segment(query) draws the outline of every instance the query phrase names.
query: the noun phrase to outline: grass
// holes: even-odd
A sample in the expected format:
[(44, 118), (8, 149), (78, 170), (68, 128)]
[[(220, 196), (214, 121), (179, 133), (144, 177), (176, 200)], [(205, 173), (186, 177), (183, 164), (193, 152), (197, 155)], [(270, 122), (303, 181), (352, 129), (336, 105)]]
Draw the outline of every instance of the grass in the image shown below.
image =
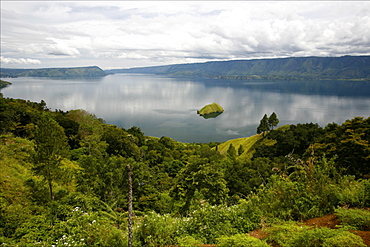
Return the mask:
[[(263, 145), (273, 145), (277, 142), (274, 140), (266, 139), (262, 139), (263, 137), (263, 133), (259, 134), (258, 134), (248, 137), (246, 137), (234, 139), (229, 140), (218, 145), (218, 150), (222, 155), (226, 155), (231, 143), (237, 152), (241, 144), (243, 146), (244, 152), (237, 158), (239, 159), (248, 160), (252, 158), (253, 154), (255, 151), (254, 145), (260, 140), (261, 140)], [(285, 130), (289, 129), (289, 125), (285, 125), (280, 127), (277, 129)]]
[(222, 143), (218, 146), (218, 150), (222, 155), (226, 155), (229, 148), (231, 144), (235, 147), (236, 150), (238, 150), (241, 144), (243, 146), (244, 150), (244, 151), (239, 157), (239, 158), (246, 159), (251, 159), (255, 150), (252, 148), (256, 142), (262, 138), (262, 134), (258, 134), (253, 136), (249, 137), (233, 139)]

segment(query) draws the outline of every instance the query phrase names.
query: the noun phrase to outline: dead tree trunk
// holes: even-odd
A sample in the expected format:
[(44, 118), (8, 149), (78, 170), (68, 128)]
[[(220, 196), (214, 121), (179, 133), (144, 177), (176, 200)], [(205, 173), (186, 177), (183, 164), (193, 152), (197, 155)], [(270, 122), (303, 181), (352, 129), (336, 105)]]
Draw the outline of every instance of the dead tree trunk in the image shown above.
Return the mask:
[(128, 247), (132, 247), (132, 237), (133, 239), (132, 228), (133, 224), (132, 219), (132, 202), (133, 198), (132, 193), (132, 185), (131, 170), (130, 165), (127, 165), (126, 168), (127, 168), (128, 178), (128, 189), (129, 187), (128, 196)]

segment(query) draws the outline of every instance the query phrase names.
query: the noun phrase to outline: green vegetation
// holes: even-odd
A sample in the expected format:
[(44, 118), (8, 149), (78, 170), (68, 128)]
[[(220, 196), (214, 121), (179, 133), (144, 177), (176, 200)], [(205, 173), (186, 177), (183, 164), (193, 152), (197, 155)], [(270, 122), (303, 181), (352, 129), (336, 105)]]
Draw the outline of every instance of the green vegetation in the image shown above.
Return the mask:
[(3, 77), (56, 77), (60, 78), (79, 77), (101, 77), (106, 75), (103, 70), (96, 66), (92, 66), (88, 67), (64, 68), (56, 68), (34, 69), (12, 69), (0, 68), (0, 76)]
[(11, 85), (11, 83), (3, 80), (0, 80), (0, 89), (1, 89), (9, 85)]
[[(0, 93), (0, 243), (9, 246), (128, 246), (128, 175), (126, 166), (130, 165), (132, 173), (133, 201), (133, 246), (200, 246), (204, 244), (216, 244), (220, 246), (366, 246), (353, 229), (367, 231), (369, 224), (370, 190), (369, 174), (370, 140), (370, 118), (355, 117), (340, 124), (330, 124), (324, 128), (312, 123), (283, 126), (251, 137), (238, 139), (219, 144), (180, 143), (168, 137), (157, 138), (145, 136), (138, 126), (126, 129), (111, 125), (83, 110), (51, 111), (43, 101), (37, 103), (19, 99), (3, 98)], [(300, 223), (304, 220), (334, 213), (339, 221), (338, 229), (306, 227)], [(267, 233), (259, 240), (247, 234), (260, 228)]]
[(330, 247), (334, 246), (341, 247), (347, 247), (351, 246), (356, 247), (366, 247), (361, 238), (350, 232), (343, 230), (330, 229), (325, 227), (321, 228), (311, 228), (292, 222), (279, 225), (275, 225), (268, 230), (269, 234), (268, 241), (279, 246), (286, 247), (304, 246), (311, 247)]
[(370, 56), (344, 56), (342, 57), (296, 57), (272, 59), (239, 60), (231, 61), (223, 61), (200, 63), (172, 65), (149, 67), (114, 70), (107, 71), (107, 73), (137, 73), (160, 74), (172, 76), (195, 77), (201, 77), (225, 79), (236, 79), (249, 80), (268, 79), (272, 80), (323, 79), (340, 79), (363, 80), (370, 80), (370, 74), (369, 70)]
[(197, 111), (197, 113), (201, 116), (205, 117), (206, 118), (211, 117), (215, 117), (220, 114), (224, 112), (224, 109), (218, 104), (214, 102), (214, 103), (204, 106), (203, 108)]

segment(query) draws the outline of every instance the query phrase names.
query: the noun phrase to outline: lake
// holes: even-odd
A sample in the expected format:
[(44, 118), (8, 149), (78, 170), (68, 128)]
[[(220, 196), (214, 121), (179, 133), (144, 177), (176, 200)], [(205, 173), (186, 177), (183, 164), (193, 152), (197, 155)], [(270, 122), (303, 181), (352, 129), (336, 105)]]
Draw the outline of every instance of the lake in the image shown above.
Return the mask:
[[(166, 136), (182, 142), (207, 142), (216, 141), (221, 142), (231, 139), (254, 135), (260, 120), (264, 114), (276, 113), (280, 121), (279, 125), (314, 122), (323, 127), (332, 122), (341, 123), (356, 116), (368, 117), (370, 110), (370, 82), (338, 81), (257, 81), (210, 79), (195, 79), (173, 78), (151, 75), (125, 74), (114, 74), (102, 78), (90, 79), (68, 79), (34, 78), (25, 77), (5, 79), (13, 84), (1, 90), (4, 97), (19, 98), (39, 102), (43, 99), (51, 110), (59, 109), (66, 111), (73, 109), (84, 109), (109, 123), (114, 124), (127, 129), (133, 126), (139, 127), (146, 135), (159, 137)], [(196, 114), (204, 105), (216, 102), (224, 108), (225, 112), (215, 118), (206, 119)]]

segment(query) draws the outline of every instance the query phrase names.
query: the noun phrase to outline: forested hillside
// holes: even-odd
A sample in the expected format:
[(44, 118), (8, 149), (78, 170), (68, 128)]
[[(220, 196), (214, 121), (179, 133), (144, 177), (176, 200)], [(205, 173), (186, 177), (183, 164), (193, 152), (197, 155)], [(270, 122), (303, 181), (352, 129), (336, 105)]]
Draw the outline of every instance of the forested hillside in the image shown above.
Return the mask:
[(201, 63), (185, 64), (172, 65), (148, 67), (139, 68), (108, 70), (107, 73), (138, 73), (161, 74), (169, 76), (203, 77), (212, 78), (243, 79), (363, 79), (370, 80), (370, 56), (344, 56), (342, 57), (297, 57), (270, 59), (236, 60), (234, 61), (221, 61)]
[[(331, 123), (323, 128), (311, 122), (277, 128), (236, 142), (199, 144), (195, 143), (179, 143), (169, 137), (158, 138), (146, 136), (137, 125), (127, 129), (111, 125), (83, 110), (51, 111), (44, 102), (37, 103), (19, 99), (4, 98), (0, 96), (0, 194), (0, 242), (6, 246), (128, 246), (128, 176), (126, 166), (130, 165), (132, 172), (134, 221), (133, 228), (133, 246), (200, 246), (204, 244), (216, 244), (220, 246), (366, 246), (356, 231), (370, 231), (370, 213), (366, 208), (370, 207), (370, 118), (356, 117), (343, 123)], [(340, 227), (336, 229), (306, 227), (299, 224), (303, 220), (325, 215), (335, 213)], [(269, 233), (259, 239), (246, 234), (257, 229), (264, 229)]]
[(0, 68), (0, 77), (57, 77), (61, 78), (76, 77), (101, 77), (106, 75), (104, 71), (100, 68), (96, 66), (92, 66), (88, 67), (64, 68), (56, 68), (34, 69), (12, 69)]
[(9, 85), (11, 85), (11, 83), (3, 80), (0, 80), (0, 89), (5, 87)]

